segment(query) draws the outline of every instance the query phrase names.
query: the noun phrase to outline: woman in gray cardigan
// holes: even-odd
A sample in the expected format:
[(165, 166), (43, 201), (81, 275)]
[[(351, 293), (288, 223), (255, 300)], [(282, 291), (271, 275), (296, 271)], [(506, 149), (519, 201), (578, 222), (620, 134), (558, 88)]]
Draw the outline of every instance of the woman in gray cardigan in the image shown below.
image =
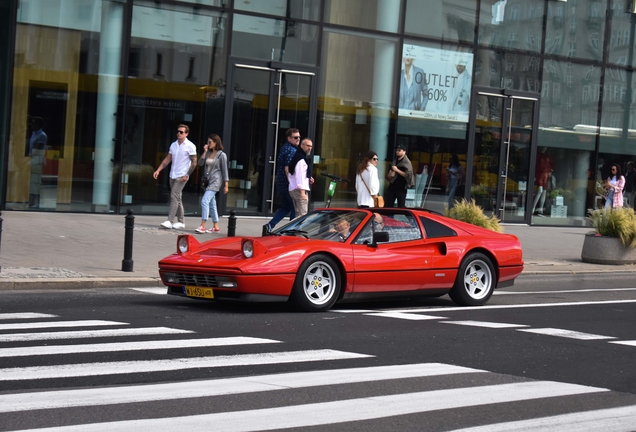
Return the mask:
[[(223, 151), (223, 146), (220, 137), (216, 134), (211, 134), (208, 138), (208, 142), (204, 147), (204, 151), (197, 165), (205, 167), (205, 174), (209, 180), (209, 184), (201, 200), (202, 212), (202, 220), (201, 225), (194, 231), (198, 233), (206, 233), (220, 232), (218, 221), (219, 221), (215, 197), (217, 192), (223, 187), (223, 193), (227, 195), (228, 191), (229, 176), (228, 173), (227, 156)], [(206, 223), (209, 215), (212, 217), (213, 227), (206, 230)]]

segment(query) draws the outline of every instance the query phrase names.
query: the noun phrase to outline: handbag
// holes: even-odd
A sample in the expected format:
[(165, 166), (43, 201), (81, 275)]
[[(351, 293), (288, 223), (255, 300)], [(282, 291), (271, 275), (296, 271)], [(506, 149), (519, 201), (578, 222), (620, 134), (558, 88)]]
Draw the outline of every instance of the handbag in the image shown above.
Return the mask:
[(378, 194), (379, 195), (372, 195), (369, 188), (361, 174), (360, 173), (360, 177), (363, 183), (367, 189), (369, 193), (373, 199), (374, 204), (373, 207), (379, 208), (384, 207), (384, 200), (382, 196)]
[(205, 191), (209, 185), (209, 174), (206, 174), (202, 176), (200, 182), (201, 186)]

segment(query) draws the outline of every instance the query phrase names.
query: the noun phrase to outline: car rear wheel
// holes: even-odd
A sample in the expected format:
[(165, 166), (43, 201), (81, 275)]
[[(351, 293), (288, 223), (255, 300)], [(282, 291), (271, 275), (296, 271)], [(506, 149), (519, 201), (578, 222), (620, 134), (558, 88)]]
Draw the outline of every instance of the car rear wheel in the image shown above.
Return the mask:
[(339, 268), (334, 259), (326, 255), (320, 254), (309, 257), (300, 267), (297, 274), (292, 293), (291, 298), (295, 305), (299, 308), (306, 311), (324, 311), (329, 309), (337, 300), (341, 289), (341, 276)]
[(472, 253), (465, 257), (460, 266), (456, 281), (449, 294), (452, 300), (459, 305), (476, 306), (485, 304), (491, 296), (494, 290), (496, 284), (494, 267), (490, 259), (485, 255), (481, 253)]

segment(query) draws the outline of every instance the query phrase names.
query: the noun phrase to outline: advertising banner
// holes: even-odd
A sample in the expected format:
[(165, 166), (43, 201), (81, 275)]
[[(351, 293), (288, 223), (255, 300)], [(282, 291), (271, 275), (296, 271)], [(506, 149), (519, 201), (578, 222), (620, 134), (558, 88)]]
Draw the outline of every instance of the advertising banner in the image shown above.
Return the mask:
[(471, 90), (471, 73), (473, 65), (473, 54), (409, 44), (404, 44), (403, 51), (400, 84), (399, 104), (399, 116), (447, 121), (468, 122)]

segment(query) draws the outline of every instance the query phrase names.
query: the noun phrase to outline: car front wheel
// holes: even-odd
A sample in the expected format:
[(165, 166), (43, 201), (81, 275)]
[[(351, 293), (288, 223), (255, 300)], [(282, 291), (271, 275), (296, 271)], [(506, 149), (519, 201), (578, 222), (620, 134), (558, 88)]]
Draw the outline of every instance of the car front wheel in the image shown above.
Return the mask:
[(485, 304), (491, 296), (494, 290), (496, 282), (494, 268), (490, 259), (485, 255), (481, 253), (472, 253), (465, 257), (460, 266), (456, 281), (449, 294), (452, 300), (459, 305), (476, 306)]
[(309, 257), (299, 268), (294, 285), (291, 297), (295, 305), (302, 310), (315, 312), (328, 310), (337, 301), (341, 287), (341, 276), (339, 268), (334, 259), (326, 255), (319, 254)]

